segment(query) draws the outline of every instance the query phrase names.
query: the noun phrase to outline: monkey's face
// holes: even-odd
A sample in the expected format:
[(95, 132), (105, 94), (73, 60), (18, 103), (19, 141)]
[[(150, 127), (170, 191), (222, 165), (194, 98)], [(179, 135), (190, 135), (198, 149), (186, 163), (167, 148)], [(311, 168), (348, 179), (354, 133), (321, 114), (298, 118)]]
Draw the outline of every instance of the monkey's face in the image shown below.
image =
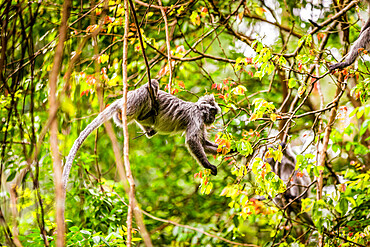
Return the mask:
[(205, 113), (204, 122), (206, 125), (210, 125), (215, 122), (216, 117), (217, 112), (218, 114), (218, 110), (217, 108), (213, 106), (209, 106), (208, 108), (208, 112)]
[(216, 103), (213, 95), (208, 95), (201, 97), (198, 101), (203, 116), (203, 120), (206, 125), (210, 125), (215, 122), (216, 116), (221, 111), (217, 103)]

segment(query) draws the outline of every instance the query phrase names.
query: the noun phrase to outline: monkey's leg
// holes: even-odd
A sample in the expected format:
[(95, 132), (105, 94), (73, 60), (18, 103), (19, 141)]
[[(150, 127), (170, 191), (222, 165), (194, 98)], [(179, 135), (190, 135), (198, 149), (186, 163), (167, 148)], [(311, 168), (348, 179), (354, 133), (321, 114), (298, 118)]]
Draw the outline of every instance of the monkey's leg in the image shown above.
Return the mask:
[(211, 174), (213, 175), (217, 175), (217, 167), (211, 164), (208, 160), (206, 156), (206, 154), (200, 141), (200, 137), (196, 135), (189, 135), (187, 132), (186, 139), (186, 143), (189, 151), (193, 156), (204, 168), (209, 169), (211, 170)]

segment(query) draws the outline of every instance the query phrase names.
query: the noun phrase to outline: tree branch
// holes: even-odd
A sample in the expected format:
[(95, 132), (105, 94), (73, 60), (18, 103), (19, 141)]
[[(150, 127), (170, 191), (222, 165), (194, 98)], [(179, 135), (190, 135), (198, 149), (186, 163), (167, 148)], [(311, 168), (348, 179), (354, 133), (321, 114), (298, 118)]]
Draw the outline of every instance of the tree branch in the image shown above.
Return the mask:
[(62, 173), (61, 160), (59, 155), (58, 140), (58, 128), (57, 113), (59, 104), (56, 96), (57, 90), (57, 82), (63, 57), (64, 43), (67, 38), (68, 25), (68, 21), (70, 13), (71, 1), (69, 0), (65, 0), (63, 5), (61, 25), (59, 31), (59, 41), (56, 50), (52, 69), (49, 76), (49, 88), (50, 86), (49, 102), (50, 106), (49, 111), (50, 133), (50, 141), (53, 163), (54, 178), (56, 198), (56, 212), (57, 234), (56, 246), (61, 247), (65, 245), (65, 241), (64, 237), (65, 233), (64, 214), (65, 204), (65, 195), (62, 183)]

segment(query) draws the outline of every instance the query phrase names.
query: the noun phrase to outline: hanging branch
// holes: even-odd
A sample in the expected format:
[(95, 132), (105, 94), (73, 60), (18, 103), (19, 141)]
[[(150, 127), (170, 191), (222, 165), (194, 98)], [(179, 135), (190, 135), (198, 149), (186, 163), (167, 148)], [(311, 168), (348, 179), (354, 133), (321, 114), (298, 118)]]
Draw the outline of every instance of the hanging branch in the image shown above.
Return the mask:
[(150, 68), (147, 57), (145, 52), (144, 45), (140, 28), (137, 18), (135, 8), (133, 4), (132, 0), (128, 0), (130, 5), (131, 13), (133, 17), (134, 21), (137, 31), (140, 44), (146, 67), (148, 79), (149, 87), (148, 87), (151, 100), (153, 104), (153, 109), (155, 113), (156, 116), (157, 114), (157, 100), (155, 95), (154, 94), (151, 83)]
[(68, 25), (68, 21), (70, 13), (71, 2), (70, 0), (66, 0), (63, 5), (61, 25), (59, 30), (60, 36), (58, 44), (56, 48), (52, 69), (49, 76), (49, 88), (50, 86), (49, 101), (50, 106), (49, 110), (50, 132), (50, 142), (53, 162), (54, 178), (56, 198), (56, 213), (57, 235), (56, 246), (60, 247), (64, 245), (65, 226), (64, 221), (64, 206), (65, 202), (64, 193), (62, 182), (62, 173), (61, 160), (59, 156), (58, 141), (58, 130), (57, 113), (59, 104), (56, 96), (57, 90), (57, 82), (59, 75), (63, 57), (64, 43), (67, 37)]
[[(346, 83), (338, 85), (335, 96), (334, 104), (336, 105), (331, 110), (329, 120), (325, 129), (325, 132), (321, 150), (320, 149), (320, 154), (318, 163), (318, 167), (325, 167), (325, 164), (327, 149), (333, 124), (334, 124), (336, 118), (338, 105), (339, 105), (339, 101), (345, 90), (345, 88), (347, 84)], [(317, 179), (318, 184), (317, 185), (317, 200), (318, 200), (322, 199), (323, 179), (323, 170), (320, 170), (319, 176)], [(322, 246), (324, 245), (323, 234), (319, 234), (319, 241), (318, 245)], [(338, 79), (339, 82), (343, 82), (343, 76), (341, 73), (341, 75)]]
[(18, 223), (19, 213), (17, 209), (17, 201), (19, 198), (17, 193), (17, 189), (16, 185), (12, 184), (10, 190), (9, 189), (10, 195), (11, 207), (10, 207), (13, 218), (13, 241), (16, 247), (23, 247), (23, 246), (20, 241), (18, 235), (19, 237), (19, 232)]
[[(130, 166), (129, 157), (129, 139), (127, 117), (127, 90), (128, 86), (127, 79), (127, 69), (128, 47), (128, 43), (129, 21), (129, 14), (127, 0), (124, 1), (125, 15), (125, 23), (123, 45), (122, 79), (123, 81), (123, 99), (122, 120), (124, 141), (123, 152), (124, 165), (125, 167), (127, 180), (129, 184), (129, 189), (128, 193), (129, 199), (128, 209), (126, 225), (127, 229), (127, 235), (126, 246), (131, 247), (132, 235), (133, 208), (135, 203), (135, 182), (134, 182)], [(143, 53), (144, 55), (144, 50), (142, 46)], [(150, 77), (148, 73), (149, 80), (150, 82)], [(149, 91), (151, 91), (151, 86)]]
[[(167, 49), (167, 53), (169, 68), (169, 73), (170, 71), (168, 86), (169, 93), (171, 93), (172, 77), (172, 65), (171, 56), (170, 37), (168, 27), (168, 22), (165, 9), (163, 7), (160, 9), (164, 22), (165, 26), (166, 42)], [(161, 0), (158, 0), (159, 7), (160, 6), (162, 6), (162, 4)]]

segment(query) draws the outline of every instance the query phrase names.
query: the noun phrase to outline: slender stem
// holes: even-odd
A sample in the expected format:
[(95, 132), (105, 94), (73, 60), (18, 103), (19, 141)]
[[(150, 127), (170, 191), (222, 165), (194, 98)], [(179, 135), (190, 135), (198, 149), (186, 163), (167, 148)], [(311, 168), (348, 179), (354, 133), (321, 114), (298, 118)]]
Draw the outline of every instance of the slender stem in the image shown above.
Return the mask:
[[(147, 72), (149, 87), (148, 87), (151, 100), (154, 106), (155, 104), (156, 106), (156, 97), (154, 94), (153, 89), (151, 84), (150, 67), (145, 51), (144, 45), (140, 28), (137, 18), (137, 17), (134, 5), (132, 0), (128, 0), (128, 1), (130, 5), (131, 12), (134, 20), (138, 35), (140, 44), (141, 45), (141, 49), (145, 63)], [(154, 109), (155, 111), (157, 110), (155, 109)]]
[(53, 163), (54, 179), (56, 198), (56, 212), (57, 234), (56, 246), (61, 247), (65, 245), (65, 222), (64, 224), (65, 196), (62, 181), (62, 174), (61, 159), (59, 155), (58, 142), (58, 128), (57, 113), (59, 105), (56, 95), (57, 91), (57, 83), (63, 57), (64, 43), (67, 37), (68, 25), (68, 21), (70, 13), (71, 2), (70, 0), (66, 0), (63, 5), (61, 25), (59, 31), (60, 35), (54, 58), (53, 65), (49, 78), (49, 88), (50, 86), (49, 101), (50, 106), (49, 110), (50, 130), (50, 141)]
[[(324, 136), (319, 158), (318, 166), (324, 168), (325, 166), (326, 154), (331, 132), (332, 131), (332, 127), (335, 121), (340, 98), (342, 96), (346, 86), (346, 84), (342, 84), (337, 87), (335, 97), (335, 107), (332, 108), (330, 114), (329, 120), (326, 127), (325, 128)], [(317, 200), (318, 200), (322, 199), (323, 179), (323, 169), (321, 169), (319, 175), (317, 179), (318, 184), (317, 187)], [(324, 246), (323, 234), (319, 233), (319, 247)], [(343, 75), (341, 74), (338, 79), (339, 83), (343, 81)]]
[(130, 166), (129, 157), (129, 137), (127, 125), (127, 87), (128, 89), (127, 82), (127, 74), (128, 42), (129, 21), (129, 17), (128, 6), (127, 1), (124, 1), (125, 15), (125, 24), (123, 44), (123, 58), (122, 67), (123, 89), (123, 108), (122, 113), (123, 133), (124, 139), (123, 154), (124, 164), (126, 172), (126, 176), (129, 183), (129, 201), (127, 219), (127, 239), (126, 243), (127, 247), (131, 247), (132, 235), (132, 231), (133, 209), (134, 204), (135, 196), (134, 198), (135, 192), (135, 185), (132, 174)]
[[(166, 42), (167, 50), (167, 54), (169, 70), (169, 76), (168, 89), (169, 93), (171, 93), (172, 77), (172, 65), (171, 54), (170, 37), (168, 27), (168, 22), (165, 9), (164, 8), (160, 8), (161, 12), (164, 22), (165, 26)], [(158, 0), (159, 7), (160, 6), (162, 6), (162, 4), (161, 0)]]

